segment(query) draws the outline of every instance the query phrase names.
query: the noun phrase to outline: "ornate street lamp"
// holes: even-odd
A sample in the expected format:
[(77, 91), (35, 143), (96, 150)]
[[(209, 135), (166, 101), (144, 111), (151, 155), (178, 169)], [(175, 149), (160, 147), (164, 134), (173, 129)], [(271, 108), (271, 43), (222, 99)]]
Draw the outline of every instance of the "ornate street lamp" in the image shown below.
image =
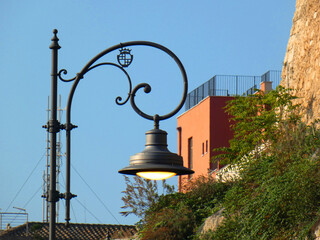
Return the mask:
[[(87, 63), (81, 71), (73, 79), (64, 79), (61, 74), (68, 74), (65, 69), (58, 71), (58, 50), (61, 48), (58, 43), (57, 31), (55, 28), (50, 48), (52, 52), (51, 94), (51, 114), (50, 119), (45, 127), (50, 134), (50, 188), (47, 196), (45, 196), (50, 205), (49, 240), (55, 240), (55, 231), (56, 203), (61, 199), (65, 199), (66, 203), (66, 214), (65, 219), (68, 226), (70, 219), (70, 200), (77, 195), (70, 193), (70, 171), (71, 129), (78, 127), (71, 123), (71, 107), (73, 96), (79, 82), (84, 76), (88, 72), (98, 67), (107, 65), (119, 68), (127, 77), (129, 84), (129, 93), (127, 98), (123, 102), (121, 97), (116, 98), (117, 105), (123, 105), (130, 100), (132, 108), (142, 117), (154, 121), (154, 128), (146, 133), (146, 148), (141, 152), (130, 157), (130, 165), (120, 170), (119, 173), (131, 175), (138, 175), (150, 179), (162, 179), (178, 175), (190, 174), (195, 173), (191, 170), (184, 167), (182, 157), (170, 152), (167, 148), (167, 133), (159, 128), (159, 122), (169, 118), (176, 114), (182, 107), (186, 98), (188, 85), (186, 73), (182, 64), (175, 54), (163, 46), (152, 42), (142, 41), (136, 41), (121, 43), (106, 49), (97, 55)], [(125, 68), (129, 66), (133, 59), (132, 51), (127, 48), (133, 46), (149, 46), (160, 50), (164, 52), (174, 59), (180, 70), (183, 80), (184, 87), (183, 96), (177, 108), (168, 114), (161, 116), (158, 115), (152, 116), (145, 113), (138, 108), (135, 102), (135, 94), (139, 89), (144, 88), (144, 93), (149, 93), (151, 90), (150, 84), (144, 83), (138, 84), (132, 91), (132, 85), (130, 77)], [(59, 193), (56, 189), (56, 134), (62, 129), (66, 130), (66, 193)], [(57, 84), (58, 78), (64, 82), (73, 82), (68, 98), (66, 113), (66, 124), (61, 124), (57, 119)], [(118, 64), (110, 62), (97, 63), (98, 59), (116, 50), (120, 50), (120, 54), (117, 56)]]

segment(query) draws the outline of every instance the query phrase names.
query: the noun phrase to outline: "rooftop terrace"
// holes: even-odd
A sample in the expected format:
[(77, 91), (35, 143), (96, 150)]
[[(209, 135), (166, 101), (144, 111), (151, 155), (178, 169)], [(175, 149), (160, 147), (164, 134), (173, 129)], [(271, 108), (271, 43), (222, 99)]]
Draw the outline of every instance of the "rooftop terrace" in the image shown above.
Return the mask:
[(188, 94), (186, 99), (185, 108), (186, 111), (196, 105), (201, 101), (208, 96), (239, 96), (244, 95), (246, 96), (254, 93), (256, 89), (260, 89), (260, 82), (272, 82), (272, 89), (279, 85), (281, 80), (281, 71), (277, 70), (270, 70), (260, 76), (252, 76), (230, 75), (216, 75), (209, 80), (198, 87), (189, 93)]

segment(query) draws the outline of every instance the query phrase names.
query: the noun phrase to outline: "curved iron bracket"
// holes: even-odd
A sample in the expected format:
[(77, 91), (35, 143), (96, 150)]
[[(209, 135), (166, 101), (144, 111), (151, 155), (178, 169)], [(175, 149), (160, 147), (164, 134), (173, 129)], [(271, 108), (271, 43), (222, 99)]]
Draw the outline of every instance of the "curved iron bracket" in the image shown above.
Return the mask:
[[(121, 66), (117, 64), (110, 62), (104, 62), (92, 66), (85, 72), (87, 73), (93, 69), (97, 68), (95, 67), (110, 65), (108, 66), (113, 66), (119, 68), (127, 77), (129, 84), (129, 91), (128, 96), (122, 103), (122, 97), (118, 96), (115, 100), (116, 104), (119, 105), (123, 105), (128, 102), (129, 98), (130, 98), (130, 94), (132, 90), (132, 82), (130, 77), (127, 71)], [(59, 79), (64, 82), (69, 82), (73, 81), (78, 78), (79, 78), (79, 74), (78, 74), (73, 78), (69, 79), (65, 79), (60, 75), (62, 74), (66, 75), (68, 73), (66, 69), (61, 69), (58, 74)]]
[[(64, 69), (60, 70), (58, 77), (63, 81), (74, 81), (74, 82), (70, 91), (67, 106), (66, 119), (67, 117), (67, 125), (71, 118), (70, 114), (72, 101), (75, 90), (79, 82), (87, 72), (99, 66), (106, 65), (111, 65), (117, 67), (123, 71), (126, 75), (129, 81), (129, 89), (130, 87), (129, 95), (124, 102), (119, 102), (123, 99), (121, 97), (117, 97), (116, 102), (117, 104), (122, 105), (126, 103), (130, 97), (130, 102), (134, 111), (142, 117), (151, 120), (155, 121), (155, 126), (159, 126), (159, 121), (167, 119), (171, 117), (177, 113), (183, 106), (187, 96), (188, 84), (186, 72), (183, 65), (179, 59), (172, 51), (165, 47), (159, 44), (151, 42), (145, 41), (132, 41), (118, 44), (103, 51), (97, 55), (87, 63), (83, 69), (77, 74), (77, 76), (71, 79), (62, 79), (61, 73), (65, 74), (68, 72)], [(149, 93), (151, 91), (151, 87), (148, 83), (144, 83), (138, 84), (131, 92), (131, 81), (130, 77), (123, 67), (119, 65), (112, 63), (101, 63), (94, 65), (94, 63), (104, 56), (114, 51), (119, 49), (123, 49), (126, 47), (131, 47), (134, 46), (147, 46), (151, 47), (156, 48), (164, 52), (171, 57), (175, 61), (179, 68), (182, 76), (183, 82), (183, 91), (182, 98), (180, 102), (176, 108), (171, 112), (165, 115), (160, 116), (156, 114), (157, 115), (152, 116), (143, 112), (140, 108), (138, 108), (135, 102), (135, 95), (140, 88), (145, 88), (145, 93)]]

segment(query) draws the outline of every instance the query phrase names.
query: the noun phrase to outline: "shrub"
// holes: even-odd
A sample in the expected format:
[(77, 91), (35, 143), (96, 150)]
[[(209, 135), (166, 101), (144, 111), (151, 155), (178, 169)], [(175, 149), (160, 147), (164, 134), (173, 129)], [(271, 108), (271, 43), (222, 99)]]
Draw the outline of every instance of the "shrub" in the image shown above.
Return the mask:
[(187, 193), (177, 193), (161, 196), (158, 201), (154, 203), (146, 213), (140, 234), (141, 239), (174, 239), (179, 240), (192, 239), (197, 229), (203, 222), (203, 221), (221, 207), (221, 202), (224, 198), (225, 194), (232, 184), (230, 183), (225, 183), (214, 181), (211, 177), (201, 177), (195, 181)]
[[(234, 120), (237, 121), (234, 128), (236, 138), (223, 156), (227, 161), (240, 165), (239, 179), (226, 195), (222, 205), (226, 208), (225, 212), (227, 219), (223, 225), (214, 233), (209, 236), (213, 239), (308, 239), (311, 233), (311, 229), (315, 221), (319, 219), (320, 197), (320, 162), (318, 153), (320, 148), (320, 133), (315, 124), (305, 125), (296, 113), (297, 106), (292, 105), (291, 101), (294, 97), (289, 96), (286, 89), (281, 88), (264, 96), (253, 97), (239, 100), (241, 108), (237, 109), (237, 99), (230, 109), (235, 116)], [(260, 111), (256, 115), (244, 116), (242, 106), (247, 104), (247, 101), (262, 106), (268, 104), (268, 108)], [(263, 151), (256, 151), (257, 144), (263, 145)], [(242, 148), (242, 158), (236, 154), (236, 150)], [(260, 101), (252, 101), (255, 97)]]

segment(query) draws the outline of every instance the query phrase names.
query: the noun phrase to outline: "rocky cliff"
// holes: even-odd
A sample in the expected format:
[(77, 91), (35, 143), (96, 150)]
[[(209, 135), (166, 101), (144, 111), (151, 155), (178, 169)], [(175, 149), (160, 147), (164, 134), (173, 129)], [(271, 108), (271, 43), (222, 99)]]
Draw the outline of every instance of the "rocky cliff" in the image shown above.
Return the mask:
[(288, 44), (282, 72), (282, 80), (281, 85), (294, 89), (294, 94), (300, 98), (297, 101), (301, 104), (304, 118), (304, 121), (309, 123), (315, 119), (320, 118), (320, 0), (296, 0), (296, 9), (293, 20), (293, 23)]

